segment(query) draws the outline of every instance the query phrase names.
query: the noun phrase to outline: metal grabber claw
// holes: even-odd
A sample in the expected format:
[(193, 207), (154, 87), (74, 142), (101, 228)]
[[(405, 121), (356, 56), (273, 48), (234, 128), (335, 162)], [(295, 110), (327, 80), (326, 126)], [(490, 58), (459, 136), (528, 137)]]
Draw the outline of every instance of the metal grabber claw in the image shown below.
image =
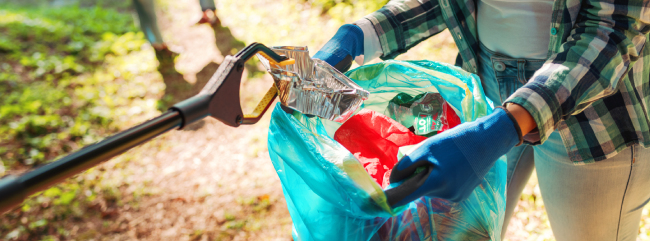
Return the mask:
[[(257, 43), (253, 43), (242, 50), (234, 56), (227, 56), (216, 72), (199, 94), (195, 96), (174, 105), (171, 109), (179, 111), (183, 115), (184, 123), (190, 123), (203, 118), (209, 115), (217, 119), (230, 126), (236, 127), (242, 124), (255, 124), (268, 109), (270, 105), (277, 95), (277, 88), (272, 86), (251, 114), (243, 114), (240, 102), (240, 84), (245, 62), (258, 53), (262, 55), (266, 58), (274, 65), (282, 66), (295, 63), (294, 60), (277, 54), (262, 44)], [(184, 124), (179, 128), (182, 128), (188, 124)]]
[(109, 159), (172, 129), (181, 129), (194, 122), (209, 116), (213, 117), (228, 125), (236, 127), (242, 124), (253, 124), (257, 123), (277, 95), (277, 89), (273, 85), (262, 100), (251, 114), (243, 114), (239, 97), (240, 84), (245, 62), (258, 53), (262, 55), (274, 65), (282, 66), (295, 63), (294, 60), (278, 54), (260, 43), (253, 43), (240, 51), (234, 56), (226, 56), (224, 61), (200, 93), (175, 105), (165, 113), (141, 124), (107, 138), (99, 142), (85, 147), (58, 160), (32, 170), (20, 176), (8, 175), (0, 179), (0, 215), (18, 205), (29, 196)]

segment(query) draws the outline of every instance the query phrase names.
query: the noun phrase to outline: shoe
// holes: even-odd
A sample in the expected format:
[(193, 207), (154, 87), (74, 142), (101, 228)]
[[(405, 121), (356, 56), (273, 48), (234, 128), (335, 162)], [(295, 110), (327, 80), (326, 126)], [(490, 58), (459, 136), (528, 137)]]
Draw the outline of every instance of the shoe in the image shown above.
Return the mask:
[(217, 26), (220, 25), (220, 21), (218, 17), (216, 15), (216, 11), (211, 9), (209, 9), (204, 11), (203, 10), (203, 14), (201, 18), (198, 22), (197, 24), (209, 23), (209, 24), (214, 26), (217, 25)]
[(169, 51), (168, 46), (164, 43), (155, 43), (151, 44), (153, 48), (154, 48), (156, 52), (163, 51)]

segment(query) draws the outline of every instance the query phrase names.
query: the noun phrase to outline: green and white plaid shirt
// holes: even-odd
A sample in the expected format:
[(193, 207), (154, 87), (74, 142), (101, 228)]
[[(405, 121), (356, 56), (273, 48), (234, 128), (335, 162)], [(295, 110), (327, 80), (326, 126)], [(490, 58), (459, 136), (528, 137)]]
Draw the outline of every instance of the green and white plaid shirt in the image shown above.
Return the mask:
[[(505, 101), (522, 105), (534, 118), (539, 130), (538, 136), (525, 136), (530, 144), (542, 144), (555, 129), (559, 130), (570, 158), (577, 164), (590, 163), (612, 157), (629, 146), (637, 143), (650, 148), (649, 118), (650, 82), (650, 0), (555, 0), (553, 8), (553, 14), (549, 31), (550, 39), (547, 61), (526, 84)], [(477, 2), (473, 0), (393, 0), (381, 9), (358, 21), (358, 25), (370, 22), (379, 40), (382, 59), (392, 59), (422, 41), (446, 29), (450, 30), (458, 47), (464, 69), (473, 73), (477, 73), (477, 54), (479, 50), (476, 10)]]

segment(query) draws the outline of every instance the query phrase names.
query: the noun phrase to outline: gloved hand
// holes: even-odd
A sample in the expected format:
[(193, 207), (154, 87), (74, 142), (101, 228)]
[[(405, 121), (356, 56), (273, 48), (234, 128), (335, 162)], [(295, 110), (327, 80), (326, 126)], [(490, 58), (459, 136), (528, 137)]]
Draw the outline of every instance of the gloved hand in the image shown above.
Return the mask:
[[(461, 201), (467, 198), (477, 186), (481, 183), (483, 178), (499, 157), (505, 154), (520, 141), (520, 132), (519, 127), (503, 109), (495, 109), (494, 113), (471, 122), (465, 123), (427, 139), (423, 144), (398, 162), (393, 169), (389, 179), (391, 183), (403, 181), (399, 186), (386, 190), (389, 204), (394, 207), (404, 205), (423, 196), (442, 198), (455, 202)], [(415, 170), (425, 170), (414, 175)]]
[(350, 24), (342, 25), (337, 32), (313, 57), (324, 61), (331, 65), (343, 73), (349, 69), (354, 58), (363, 54), (364, 49), (363, 30), (358, 26)]

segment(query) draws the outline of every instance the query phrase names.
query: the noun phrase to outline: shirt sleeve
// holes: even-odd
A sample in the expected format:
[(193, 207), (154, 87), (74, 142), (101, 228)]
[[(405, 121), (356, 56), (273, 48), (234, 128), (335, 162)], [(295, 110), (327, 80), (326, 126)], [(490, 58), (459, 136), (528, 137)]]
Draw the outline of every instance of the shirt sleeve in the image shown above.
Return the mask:
[[(583, 1), (579, 16), (565, 42), (558, 47), (546, 62), (525, 85), (508, 98), (506, 102), (518, 104), (527, 109), (536, 122), (539, 132), (540, 143), (543, 143), (562, 121), (573, 115), (578, 114), (594, 102), (615, 93), (622, 82), (628, 70), (641, 55), (650, 30), (650, 8), (648, 1), (622, 1), (618, 0), (600, 1)], [(552, 34), (556, 33), (557, 29), (551, 29)]]
[[(361, 27), (364, 32), (364, 62), (368, 62), (375, 57), (379, 57), (384, 60), (388, 59), (392, 59), (416, 45), (420, 42), (446, 29), (446, 25), (444, 21), (440, 6), (437, 1), (425, 0), (393, 0), (377, 11), (370, 14), (354, 23)], [(375, 50), (371, 42), (374, 38), (367, 38), (366, 33), (369, 30), (374, 31), (373, 35), (378, 39), (381, 55), (375, 56), (376, 52), (368, 52)], [(370, 49), (366, 48), (370, 45)]]

